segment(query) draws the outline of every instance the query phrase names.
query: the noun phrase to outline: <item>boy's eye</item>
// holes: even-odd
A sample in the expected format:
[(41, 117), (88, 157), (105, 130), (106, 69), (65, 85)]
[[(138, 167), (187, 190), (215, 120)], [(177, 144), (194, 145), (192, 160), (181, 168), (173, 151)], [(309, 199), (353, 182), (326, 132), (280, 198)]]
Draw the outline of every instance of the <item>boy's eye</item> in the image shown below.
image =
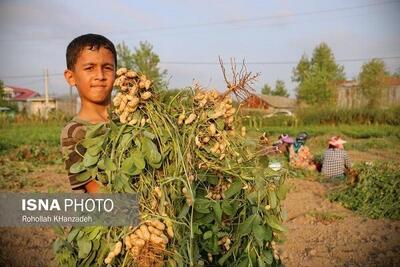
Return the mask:
[(85, 67), (84, 70), (92, 70), (93, 68), (93, 66), (88, 66), (90, 67)]

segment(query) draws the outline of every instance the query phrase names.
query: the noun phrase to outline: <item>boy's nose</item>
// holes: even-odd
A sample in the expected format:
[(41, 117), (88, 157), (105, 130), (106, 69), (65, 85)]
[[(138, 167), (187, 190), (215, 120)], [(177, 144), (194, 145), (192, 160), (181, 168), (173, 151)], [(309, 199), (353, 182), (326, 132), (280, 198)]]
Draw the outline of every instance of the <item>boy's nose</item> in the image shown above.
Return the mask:
[(96, 75), (96, 79), (102, 80), (105, 78), (104, 71), (102, 69), (98, 69), (100, 70), (97, 70)]

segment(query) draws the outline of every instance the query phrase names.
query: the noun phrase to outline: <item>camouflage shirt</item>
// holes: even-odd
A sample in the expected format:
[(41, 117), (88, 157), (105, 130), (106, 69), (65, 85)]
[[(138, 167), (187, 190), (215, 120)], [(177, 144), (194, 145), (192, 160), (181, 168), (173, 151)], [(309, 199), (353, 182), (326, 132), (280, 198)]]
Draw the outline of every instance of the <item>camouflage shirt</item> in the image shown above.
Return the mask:
[(74, 117), (63, 129), (61, 133), (60, 139), (61, 143), (61, 149), (63, 157), (65, 164), (65, 169), (67, 170), (70, 183), (73, 190), (79, 190), (86, 193), (85, 185), (90, 182), (94, 178), (90, 178), (83, 182), (76, 179), (77, 174), (73, 174), (69, 172), (70, 167), (75, 163), (81, 161), (86, 150), (80, 143), (81, 140), (84, 139), (86, 132), (86, 126), (91, 124), (90, 123), (81, 119)]

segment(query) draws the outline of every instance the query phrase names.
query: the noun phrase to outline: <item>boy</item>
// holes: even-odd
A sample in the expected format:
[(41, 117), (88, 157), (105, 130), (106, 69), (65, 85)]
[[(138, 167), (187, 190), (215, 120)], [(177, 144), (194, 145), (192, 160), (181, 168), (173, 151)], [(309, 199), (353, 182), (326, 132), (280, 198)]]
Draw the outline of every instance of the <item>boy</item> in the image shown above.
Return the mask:
[(73, 190), (80, 190), (84, 192), (94, 192), (104, 191), (105, 187), (98, 182), (91, 178), (86, 181), (80, 182), (76, 180), (76, 175), (69, 173), (69, 169), (72, 164), (82, 160), (82, 156), (85, 152), (85, 148), (80, 145), (79, 141), (85, 137), (86, 126), (95, 123), (108, 122), (108, 116), (107, 110), (111, 102), (111, 94), (115, 78), (115, 74), (117, 63), (117, 57), (115, 48), (112, 42), (103, 36), (95, 34), (86, 34), (76, 38), (68, 45), (66, 53), (67, 68), (64, 72), (64, 76), (69, 85), (77, 88), (81, 101), (81, 105), (79, 113), (63, 129), (61, 135), (61, 143), (63, 155), (71, 186)]

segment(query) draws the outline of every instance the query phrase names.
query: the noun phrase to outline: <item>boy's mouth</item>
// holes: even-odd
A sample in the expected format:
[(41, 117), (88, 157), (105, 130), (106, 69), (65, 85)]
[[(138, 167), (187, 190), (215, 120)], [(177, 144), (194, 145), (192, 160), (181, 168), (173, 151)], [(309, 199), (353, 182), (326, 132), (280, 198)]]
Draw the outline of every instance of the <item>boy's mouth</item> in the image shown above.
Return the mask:
[(106, 85), (92, 85), (91, 88), (98, 90), (102, 90), (106, 88)]

